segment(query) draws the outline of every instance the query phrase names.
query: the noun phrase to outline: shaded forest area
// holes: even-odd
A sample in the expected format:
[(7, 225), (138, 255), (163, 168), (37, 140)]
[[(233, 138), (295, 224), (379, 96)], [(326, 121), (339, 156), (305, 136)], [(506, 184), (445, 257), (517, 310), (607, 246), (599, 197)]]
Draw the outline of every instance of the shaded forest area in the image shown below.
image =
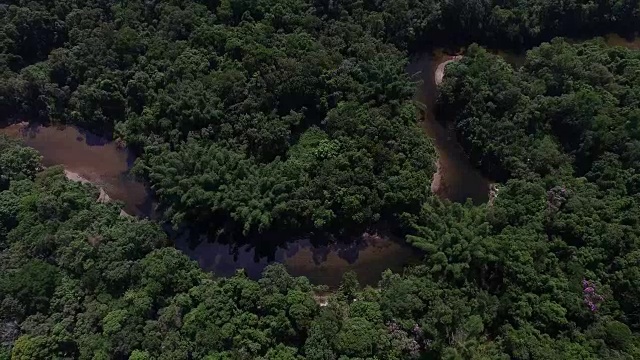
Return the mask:
[(6, 122), (23, 120), (73, 124), (114, 135), (141, 153), (135, 170), (150, 183), (168, 219), (176, 223), (202, 221), (248, 233), (290, 229), (342, 231), (385, 220), (401, 226), (409, 242), (426, 253), (423, 263), (397, 275), (387, 271), (377, 288), (360, 288), (350, 273), (325, 307), (317, 305), (308, 279), (289, 277), (281, 266), (269, 267), (258, 282), (241, 275), (215, 280), (170, 245), (157, 223), (120, 217), (118, 205), (97, 203), (98, 191), (90, 185), (68, 182), (59, 168), (41, 169), (37, 152), (2, 138), (0, 147), (0, 359), (412, 359), (640, 359), (640, 52), (607, 47), (599, 40), (577, 45), (556, 39), (528, 52), (523, 67), (516, 69), (477, 46), (470, 46), (463, 61), (449, 65), (436, 112), (452, 123), (470, 160), (498, 183), (497, 195), (488, 205), (452, 204), (429, 195), (435, 153), (416, 123), (417, 111), (411, 100), (415, 85), (404, 72), (408, 51), (428, 44), (477, 42), (519, 49), (559, 35), (583, 36), (614, 31), (627, 34), (640, 30), (639, 2), (447, 1), (266, 1), (54, 2), (13, 2), (0, 6), (0, 114)]

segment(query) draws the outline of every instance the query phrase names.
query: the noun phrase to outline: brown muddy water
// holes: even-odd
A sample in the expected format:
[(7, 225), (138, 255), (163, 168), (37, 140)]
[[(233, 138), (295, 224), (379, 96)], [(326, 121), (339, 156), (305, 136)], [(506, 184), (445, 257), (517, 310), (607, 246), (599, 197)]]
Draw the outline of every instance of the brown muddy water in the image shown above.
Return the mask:
[[(313, 283), (327, 285), (332, 288), (338, 285), (344, 273), (350, 270), (355, 271), (361, 284), (374, 285), (380, 280), (382, 271), (389, 269), (399, 273), (406, 265), (420, 261), (420, 255), (411, 247), (398, 239), (365, 234), (346, 243), (337, 242), (321, 246), (313, 245), (309, 239), (302, 239), (265, 251), (249, 245), (236, 246), (208, 241), (202, 238), (195, 242), (189, 240), (189, 231), (174, 235), (174, 246), (198, 262), (201, 267), (217, 276), (230, 276), (242, 267), (251, 278), (258, 278), (266, 265), (275, 262), (283, 263), (292, 275), (308, 277)], [(133, 153), (119, 147), (113, 142), (71, 126), (61, 127), (28, 126), (24, 124), (15, 124), (1, 129), (0, 133), (22, 141), (42, 153), (44, 166), (63, 165), (66, 170), (74, 173), (100, 187), (113, 199), (123, 201), (127, 213), (141, 217), (152, 215), (154, 204), (144, 185), (134, 180), (128, 173), (134, 159)]]
[[(455, 130), (450, 125), (436, 119), (434, 111), (438, 94), (438, 83), (442, 82), (447, 64), (460, 59), (465, 49), (461, 48), (448, 52), (442, 49), (437, 49), (432, 52), (425, 52), (412, 58), (406, 69), (407, 73), (419, 84), (414, 98), (421, 110), (420, 124), (433, 142), (438, 158), (436, 165), (437, 171), (431, 183), (431, 191), (441, 198), (457, 202), (463, 202), (470, 198), (475, 204), (484, 203), (488, 201), (491, 183), (488, 179), (484, 178), (480, 172), (472, 166), (456, 138)], [(619, 46), (634, 50), (640, 50), (640, 36), (632, 39), (626, 39), (616, 34), (608, 34), (602, 38), (608, 46)], [(489, 49), (489, 51), (503, 58), (506, 62), (515, 67), (521, 67), (525, 61), (525, 55), (497, 49)], [(574, 40), (577, 42), (585, 40)]]
[(39, 151), (43, 157), (43, 166), (63, 165), (66, 170), (74, 173), (103, 189), (112, 199), (124, 202), (124, 210), (129, 214), (143, 217), (149, 215), (152, 211), (153, 203), (148, 194), (144, 185), (136, 181), (129, 175), (128, 171), (135, 158), (130, 152), (125, 149), (120, 148), (114, 143), (88, 132), (69, 126), (48, 126), (28, 126), (23, 123), (8, 126), (0, 129), (0, 134), (19, 139), (29, 146)]
[(444, 123), (437, 120), (434, 112), (438, 91), (436, 83), (436, 71), (440, 65), (455, 59), (455, 55), (444, 54), (441, 50), (433, 53), (424, 53), (411, 59), (407, 69), (408, 74), (419, 83), (414, 99), (421, 109), (421, 125), (433, 142), (438, 157), (437, 164), (437, 170), (431, 182), (431, 191), (441, 198), (457, 202), (465, 202), (469, 197), (474, 203), (478, 204), (488, 201), (490, 182), (481, 175), (479, 171), (472, 166), (462, 148), (457, 141), (455, 132), (453, 128)]

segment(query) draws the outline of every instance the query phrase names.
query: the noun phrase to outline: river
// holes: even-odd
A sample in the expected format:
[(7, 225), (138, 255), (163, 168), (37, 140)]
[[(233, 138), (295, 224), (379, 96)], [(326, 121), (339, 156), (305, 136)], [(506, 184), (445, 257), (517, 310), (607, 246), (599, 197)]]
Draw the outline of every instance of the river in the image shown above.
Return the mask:
[(457, 202), (464, 202), (468, 197), (476, 204), (487, 202), (490, 182), (481, 175), (470, 163), (462, 148), (457, 141), (455, 131), (444, 123), (438, 121), (435, 117), (434, 110), (437, 97), (436, 70), (439, 65), (454, 59), (454, 55), (447, 54), (442, 51), (436, 51), (432, 53), (424, 53), (412, 58), (406, 70), (411, 77), (418, 83), (417, 89), (414, 99), (419, 105), (421, 116), (420, 123), (427, 134), (432, 140), (438, 156), (437, 165), (437, 170), (431, 182), (431, 191), (441, 198)]
[[(354, 270), (362, 284), (374, 285), (380, 280), (382, 272), (387, 268), (399, 273), (406, 265), (420, 261), (420, 255), (411, 247), (399, 239), (371, 234), (334, 242), (318, 241), (321, 245), (316, 245), (307, 237), (274, 248), (268, 245), (261, 248), (248, 244), (238, 246), (209, 241), (201, 236), (190, 236), (189, 231), (176, 234), (168, 230), (177, 248), (199, 263), (202, 268), (219, 276), (230, 276), (242, 267), (251, 278), (258, 278), (266, 265), (275, 262), (283, 263), (291, 275), (308, 277), (314, 284), (323, 284), (335, 289), (346, 271)], [(128, 175), (135, 158), (132, 153), (113, 142), (72, 126), (32, 126), (22, 123), (0, 128), (0, 133), (22, 140), (25, 144), (38, 150), (43, 156), (44, 166), (63, 165), (66, 170), (104, 189), (111, 199), (122, 201), (126, 212), (139, 217), (152, 216), (154, 204), (145, 186)]]
[[(319, 242), (325, 245), (318, 245), (310, 239), (304, 238), (273, 248), (269, 244), (260, 249), (248, 244), (236, 246), (217, 242), (211, 242), (201, 236), (192, 236), (188, 233), (171, 234), (177, 248), (199, 263), (202, 268), (219, 276), (229, 276), (242, 267), (250, 277), (257, 278), (267, 264), (275, 262), (283, 263), (292, 275), (308, 277), (314, 284), (323, 284), (333, 287), (338, 285), (343, 274), (349, 270), (355, 271), (362, 284), (375, 285), (381, 277), (382, 270), (389, 269), (398, 272), (408, 264), (419, 262), (421, 255), (401, 240), (375, 234), (364, 234), (345, 242)], [(134, 159), (133, 153), (119, 147), (116, 143), (71, 126), (61, 127), (26, 126), (22, 124), (16, 124), (0, 129), (0, 133), (22, 140), (42, 154), (44, 166), (60, 165), (99, 186), (113, 199), (124, 202), (126, 212), (141, 217), (152, 215), (154, 204), (144, 185), (134, 180), (128, 173)], [(487, 202), (490, 182), (471, 166), (457, 141), (453, 130), (436, 119), (433, 111), (437, 95), (437, 88), (434, 75), (438, 65), (453, 58), (454, 54), (448, 54), (442, 51), (436, 51), (423, 54), (412, 58), (407, 71), (419, 85), (414, 99), (421, 109), (420, 124), (433, 142), (438, 155), (437, 172), (431, 180), (431, 190), (441, 198), (461, 202), (469, 198), (475, 203)], [(605, 38), (608, 44), (640, 49), (640, 39), (630, 41), (611, 35)], [(495, 51), (515, 66), (522, 63), (523, 55)]]

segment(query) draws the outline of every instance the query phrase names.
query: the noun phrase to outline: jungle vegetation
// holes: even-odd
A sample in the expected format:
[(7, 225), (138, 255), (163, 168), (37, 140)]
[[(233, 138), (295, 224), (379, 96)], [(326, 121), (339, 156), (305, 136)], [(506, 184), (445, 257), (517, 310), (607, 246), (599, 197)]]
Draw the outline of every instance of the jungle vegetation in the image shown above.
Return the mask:
[[(199, 221), (246, 234), (285, 230), (344, 231), (384, 221), (396, 225), (425, 256), (423, 263), (396, 274), (387, 271), (376, 288), (359, 286), (353, 274), (347, 274), (326, 307), (318, 305), (308, 279), (290, 277), (281, 265), (269, 267), (257, 282), (242, 274), (216, 280), (171, 246), (157, 222), (121, 217), (118, 203), (97, 203), (98, 190), (89, 185), (67, 181), (61, 168), (42, 169), (37, 152), (8, 140), (0, 139), (0, 359), (513, 359), (640, 359), (640, 52), (607, 46), (600, 40), (574, 44), (554, 36), (588, 37), (614, 31), (626, 35), (640, 30), (640, 6), (637, 1), (453, 1), (431, 0), (356, 1), (252, 0), (192, 1), (51, 1), (8, 1), (0, 6), (0, 116), (5, 120), (73, 124), (119, 138), (140, 154), (134, 170), (150, 184), (167, 220), (179, 224)], [(430, 195), (428, 183), (434, 172), (435, 151), (417, 124), (417, 109), (411, 99), (417, 85), (403, 72), (409, 54), (423, 47), (441, 44), (475, 43), (529, 50), (523, 66), (517, 68), (473, 44), (462, 61), (449, 65), (436, 110), (439, 118), (451, 123), (471, 162), (497, 184), (497, 194), (487, 205), (453, 204)]]

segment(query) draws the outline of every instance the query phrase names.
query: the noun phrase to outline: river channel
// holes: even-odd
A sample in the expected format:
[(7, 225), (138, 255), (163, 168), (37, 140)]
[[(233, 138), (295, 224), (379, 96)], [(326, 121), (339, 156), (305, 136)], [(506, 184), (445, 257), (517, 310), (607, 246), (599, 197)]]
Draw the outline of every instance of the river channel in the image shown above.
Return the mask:
[(437, 164), (437, 170), (431, 182), (431, 191), (442, 198), (457, 202), (464, 202), (468, 197), (476, 204), (487, 202), (490, 182), (481, 175), (470, 163), (462, 148), (457, 141), (454, 130), (444, 123), (437, 120), (434, 112), (437, 96), (436, 71), (439, 65), (451, 60), (456, 56), (440, 51), (432, 53), (424, 53), (412, 58), (406, 70), (413, 80), (419, 83), (414, 99), (420, 108), (421, 118), (420, 124), (427, 134), (432, 140), (438, 157)]
[[(354, 270), (362, 284), (376, 284), (385, 268), (400, 272), (405, 265), (420, 261), (421, 255), (401, 240), (376, 234), (364, 234), (349, 241), (318, 245), (306, 237), (267, 251), (248, 244), (239, 246), (209, 241), (192, 234), (183, 233), (171, 235), (177, 248), (199, 263), (202, 268), (219, 276), (229, 276), (242, 267), (250, 277), (257, 278), (267, 264), (275, 262), (283, 263), (292, 275), (308, 277), (314, 284), (323, 284), (333, 287), (337, 286), (345, 271)], [(45, 166), (62, 165), (68, 170), (104, 189), (111, 198), (123, 202), (127, 213), (145, 218), (152, 215), (154, 204), (144, 185), (134, 180), (128, 173), (135, 157), (126, 149), (120, 148), (116, 143), (71, 126), (63, 127), (30, 126), (26, 124), (16, 124), (0, 129), (0, 133), (19, 139), (40, 152)], [(424, 181), (438, 197), (462, 203), (468, 198), (475, 203), (487, 202), (490, 184), (468, 161), (466, 156), (456, 139), (454, 131), (436, 119), (433, 111), (437, 95), (437, 88), (434, 74), (439, 65), (454, 58), (455, 52), (434, 51), (413, 57), (406, 70), (418, 85), (414, 99), (421, 110), (420, 124), (433, 142), (438, 155), (437, 171), (433, 179)], [(640, 40), (631, 42), (611, 34), (604, 39), (611, 45), (621, 45), (629, 48), (640, 49)], [(523, 60), (523, 56), (500, 52), (496, 52), (512, 64), (518, 65)]]
[[(195, 235), (184, 231), (170, 234), (176, 247), (198, 263), (202, 268), (219, 276), (231, 276), (241, 267), (252, 278), (258, 278), (265, 266), (274, 262), (283, 263), (291, 275), (306, 276), (313, 284), (323, 284), (333, 288), (338, 285), (344, 273), (350, 270), (355, 271), (361, 284), (376, 284), (380, 279), (382, 272), (387, 269), (401, 271), (406, 265), (418, 262), (421, 258), (416, 251), (399, 239), (373, 234), (368, 234), (327, 244), (321, 240), (317, 246), (311, 239), (303, 238), (275, 248), (259, 249), (249, 244), (239, 246), (209, 241), (201, 235)], [(125, 203), (124, 210), (129, 214), (147, 218), (153, 214), (154, 202), (143, 184), (134, 180), (128, 173), (135, 158), (132, 153), (113, 142), (72, 126), (35, 126), (20, 122), (0, 129), (0, 133), (22, 141), (40, 152), (45, 166), (62, 165), (69, 171), (105, 190), (111, 199)]]

